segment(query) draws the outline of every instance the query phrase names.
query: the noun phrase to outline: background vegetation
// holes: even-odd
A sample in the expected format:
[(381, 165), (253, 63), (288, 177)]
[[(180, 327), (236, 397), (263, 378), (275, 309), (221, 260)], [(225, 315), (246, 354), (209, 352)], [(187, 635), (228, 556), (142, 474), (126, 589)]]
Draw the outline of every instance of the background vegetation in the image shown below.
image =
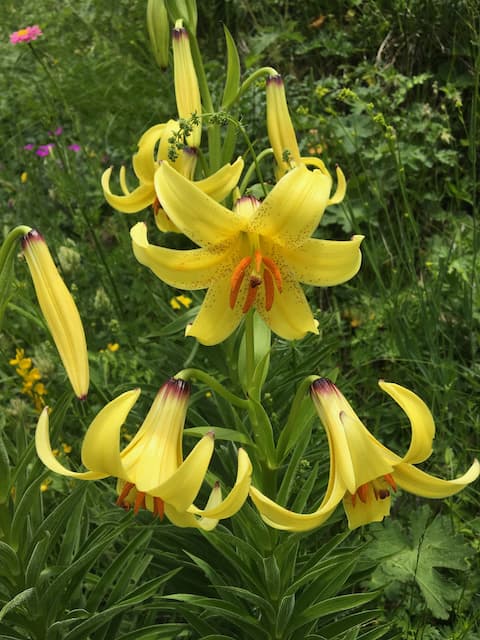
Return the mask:
[[(99, 178), (108, 165), (128, 165), (142, 131), (175, 113), (171, 70), (160, 72), (149, 49), (143, 0), (3, 1), (0, 52), (0, 206), (3, 235), (18, 223), (34, 226), (44, 234), (79, 305), (91, 353), (93, 387), (86, 404), (79, 406), (62, 393), (64, 374), (40, 316), (26, 266), (18, 260), (15, 287), (0, 334), (2, 457), (12, 466), (16, 496), (3, 495), (3, 502), (16, 499), (16, 555), (0, 547), (9, 573), (0, 582), (0, 638), (258, 638), (247, 624), (268, 601), (275, 601), (279, 639), (288, 613), (290, 586), (306, 574), (313, 557), (322, 562), (314, 587), (334, 596), (345, 582), (346, 594), (381, 590), (375, 602), (357, 609), (358, 623), (338, 623), (335, 612), (314, 611), (312, 619), (331, 614), (309, 637), (352, 638), (479, 639), (479, 490), (474, 486), (450, 500), (428, 503), (400, 494), (390, 520), (343, 537), (346, 522), (339, 516), (313, 535), (291, 543), (264, 530), (249, 505), (239, 515), (264, 539), (266, 552), (255, 556), (257, 539), (241, 540), (232, 520), (208, 536), (180, 530), (142, 514), (135, 521), (113, 505), (114, 489), (108, 481), (84, 488), (46, 474), (31, 453), (37, 406), (10, 361), (21, 348), (41, 375), (47, 403), (69, 412), (59, 437), (60, 456), (74, 456), (90, 419), (106, 400), (135, 385), (145, 391), (127, 429), (138, 423), (161, 381), (191, 362), (227, 377), (229, 352), (200, 347), (183, 338), (183, 326), (196, 310), (173, 309), (169, 302), (175, 294), (137, 263), (131, 252), (128, 228), (146, 214), (126, 216), (112, 210), (103, 199)], [(408, 426), (376, 386), (380, 377), (414, 389), (431, 406), (437, 425), (435, 452), (426, 470), (442, 477), (459, 476), (480, 450), (479, 288), (478, 283), (480, 10), (475, 0), (357, 0), (305, 2), (232, 0), (199, 4), (199, 38), (213, 95), (220, 101), (225, 56), (224, 23), (237, 41), (244, 71), (271, 64), (284, 76), (290, 108), (303, 153), (319, 153), (331, 169), (337, 162), (347, 174), (348, 190), (345, 202), (324, 214), (320, 236), (340, 239), (362, 232), (364, 261), (360, 274), (345, 286), (311, 292), (323, 335), (296, 343), (274, 342), (266, 402), (279, 421), (287, 412), (296, 383), (307, 374), (333, 375), (374, 434), (400, 454), (408, 444)], [(264, 88), (258, 84), (242, 99), (242, 121), (258, 150), (266, 146)], [(233, 422), (221, 401), (200, 387), (194, 397), (189, 426)], [(313, 443), (306, 449), (293, 482), (300, 490), (318, 459), (320, 478), (327, 478), (326, 442), (317, 428)], [(9, 32), (38, 23), (45, 34), (33, 46), (9, 44)], [(54, 508), (69, 516), (67, 529), (56, 531), (46, 523)], [(287, 576), (293, 552), (300, 574)], [(55, 144), (44, 157), (36, 153), (40, 145)], [(325, 483), (317, 483), (311, 501), (322, 494)], [(298, 584), (300, 596), (308, 603), (308, 588)], [(45, 599), (44, 587), (49, 584), (56, 599)], [(366, 632), (362, 621), (376, 618)], [(182, 602), (167, 597), (184, 593)]]

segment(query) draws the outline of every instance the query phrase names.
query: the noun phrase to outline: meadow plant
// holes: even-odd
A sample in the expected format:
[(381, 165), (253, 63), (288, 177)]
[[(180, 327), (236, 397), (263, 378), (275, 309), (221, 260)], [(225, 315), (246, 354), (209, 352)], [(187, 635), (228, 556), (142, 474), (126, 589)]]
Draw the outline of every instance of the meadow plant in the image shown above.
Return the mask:
[[(12, 297), (22, 291), (13, 274), (19, 248), (30, 272), (42, 317), (24, 312), (22, 322), (48, 328), (73, 391), (48, 392), (38, 370), (21, 346), (9, 361), (22, 381), (21, 393), (32, 398), (38, 417), (34, 438), (19, 418), (14, 437), (0, 430), (0, 572), (6, 583), (0, 587), (0, 638), (128, 640), (171, 638), (296, 640), (320, 638), (370, 640), (403, 637), (381, 609), (369, 609), (389, 580), (379, 548), (395, 539), (397, 523), (380, 525), (394, 510), (395, 518), (406, 519), (398, 490), (426, 498), (447, 498), (469, 486), (480, 474), (480, 462), (446, 480), (417, 467), (432, 455), (435, 424), (424, 384), (418, 393), (396, 382), (380, 380), (379, 384), (406, 415), (412, 434), (405, 454), (395, 454), (369, 431), (335, 383), (350, 376), (321, 355), (345, 349), (317, 308), (318, 287), (359, 287), (363, 249), (375, 240), (358, 233), (325, 233), (322, 223), (348, 197), (347, 180), (338, 164), (332, 178), (328, 148), (315, 141), (318, 131), (311, 128), (305, 142), (297, 133), (288, 103), (285, 79), (272, 65), (249, 69), (243, 82), (237, 43), (225, 26), (227, 62), (221, 93), (210, 77), (198, 41), (196, 1), (148, 0), (147, 25), (153, 57), (163, 70), (173, 61), (173, 92), (176, 111), (141, 132), (130, 168), (107, 167), (98, 181), (138, 264), (130, 263), (129, 295), (145, 325), (138, 324), (126, 356), (121, 337), (128, 334), (112, 316), (124, 305), (100, 245), (115, 241), (93, 229), (86, 212), (84, 220), (113, 294), (96, 281), (91, 307), (111, 334), (97, 354), (86, 346), (99, 321), (80, 315), (81, 293), (63, 282), (83, 269), (78, 242), (63, 239), (55, 261), (41, 232), (21, 224), (8, 231), (0, 251), (0, 314), (15, 307)], [(457, 595), (432, 573), (433, 565), (467, 571), (469, 551), (439, 516), (428, 524), (428, 511), (417, 505), (425, 536), (435, 544), (449, 536), (458, 542), (458, 557), (442, 565), (438, 555), (423, 556), (421, 535), (411, 512), (413, 547), (397, 545), (398, 567), (410, 567), (414, 555), (426, 578), (418, 583), (431, 614), (445, 620)], [(23, 151), (44, 158), (67, 184), (72, 174), (70, 161), (85, 148), (53, 125), (48, 144), (25, 143)], [(244, 111), (251, 91), (261, 91), (265, 112), (255, 125)], [(10, 34), (11, 44), (29, 43), (43, 34), (36, 25)], [(382, 408), (387, 438), (397, 445), (397, 414)], [(147, 311), (147, 291), (156, 287), (162, 292), (161, 313)], [(152, 403), (145, 415), (136, 376), (142, 369)], [(396, 144), (394, 129), (366, 106), (368, 117)], [(182, 351), (183, 367), (157, 378), (157, 370), (173, 366), (176, 347)], [(366, 321), (353, 308), (345, 315), (353, 332)], [(355, 530), (368, 531), (373, 532), (360, 555)], [(70, 435), (81, 441), (81, 469), (76, 463)], [(336, 99), (358, 105), (357, 95), (347, 88)], [(113, 370), (123, 377), (116, 393), (109, 387)], [(369, 389), (363, 412), (371, 416)], [(164, 359), (154, 361), (158, 341)], [(337, 508), (341, 502), (348, 520), (346, 524)], [(53, 91), (61, 90), (49, 70)], [(414, 226), (407, 208), (404, 224)], [(115, 491), (115, 506), (104, 504)]]

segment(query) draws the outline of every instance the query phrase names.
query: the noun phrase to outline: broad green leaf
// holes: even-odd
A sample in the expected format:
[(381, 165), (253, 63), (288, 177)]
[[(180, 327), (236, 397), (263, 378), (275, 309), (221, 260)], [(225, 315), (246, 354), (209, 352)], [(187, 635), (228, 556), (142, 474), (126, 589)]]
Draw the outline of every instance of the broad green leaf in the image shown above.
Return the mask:
[(20, 565), (18, 557), (16, 552), (11, 546), (4, 542), (0, 540), (0, 574), (7, 577), (19, 575), (20, 571)]
[(43, 570), (46, 564), (46, 560), (51, 540), (50, 532), (45, 532), (44, 537), (37, 542), (29, 558), (25, 571), (25, 585), (35, 586), (41, 571)]
[(360, 611), (344, 617), (330, 624), (322, 626), (322, 633), (329, 638), (334, 638), (352, 629), (358, 628), (359, 626), (368, 622), (372, 622), (382, 616), (383, 612), (381, 609), (373, 609), (375, 610)]
[[(416, 583), (420, 590), (428, 607), (434, 616), (441, 619), (447, 619), (453, 603), (457, 601), (462, 588), (453, 582), (452, 570), (465, 571), (469, 569), (468, 560), (472, 553), (470, 547), (465, 544), (463, 537), (454, 531), (449, 518), (439, 515), (430, 522), (431, 512), (429, 506), (425, 505), (420, 509), (416, 509), (411, 516), (409, 529), (403, 528), (399, 522), (387, 520), (382, 526), (373, 528), (374, 541), (366, 548), (365, 556), (375, 562), (377, 566), (371, 578), (371, 586), (376, 587), (386, 586), (387, 598), (389, 593), (389, 586), (393, 583)], [(437, 568), (449, 568), (448, 578), (443, 576)]]
[(31, 587), (26, 589), (19, 593), (14, 596), (10, 601), (6, 603), (0, 611), (0, 622), (11, 610), (21, 607), (27, 607), (37, 601), (37, 594), (35, 588)]
[(240, 61), (235, 41), (226, 26), (224, 24), (224, 31), (227, 48), (227, 61), (226, 78), (222, 102), (222, 108), (227, 109), (234, 101), (238, 94), (240, 83)]

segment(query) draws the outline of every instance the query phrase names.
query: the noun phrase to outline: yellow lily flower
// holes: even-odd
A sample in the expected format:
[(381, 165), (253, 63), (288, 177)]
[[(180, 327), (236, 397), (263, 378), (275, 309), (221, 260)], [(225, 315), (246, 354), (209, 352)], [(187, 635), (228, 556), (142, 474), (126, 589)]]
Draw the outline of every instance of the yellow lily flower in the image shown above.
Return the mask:
[[(297, 143), (296, 136), (290, 116), (288, 108), (283, 80), (281, 74), (272, 75), (267, 79), (266, 96), (267, 128), (269, 139), (273, 149), (277, 167), (277, 178), (279, 178), (292, 168), (301, 164), (316, 167), (326, 173), (325, 165), (321, 159), (312, 156), (302, 157)], [(330, 200), (329, 204), (337, 204), (343, 200), (346, 190), (346, 183), (343, 171), (338, 167), (336, 168), (338, 187), (334, 197)]]
[(328, 379), (318, 379), (311, 385), (311, 395), (321, 421), (326, 429), (330, 452), (330, 476), (325, 496), (320, 506), (314, 513), (306, 514), (295, 513), (277, 504), (252, 486), (250, 494), (265, 521), (275, 528), (296, 531), (305, 531), (319, 526), (328, 518), (342, 500), (347, 515), (349, 527), (354, 528), (375, 521), (381, 521), (390, 513), (390, 493), (397, 490), (397, 486), (413, 494), (428, 498), (443, 498), (454, 494), (478, 478), (480, 471), (480, 463), (476, 459), (464, 476), (451, 480), (444, 480), (430, 475), (413, 466), (427, 459), (431, 454), (435, 428), (433, 418), (427, 406), (417, 395), (400, 385), (379, 381), (380, 387), (393, 398), (406, 413), (411, 423), (412, 435), (408, 451), (402, 458), (389, 450), (371, 435), (337, 387)]
[(55, 456), (50, 444), (48, 409), (42, 412), (36, 430), (36, 449), (41, 460), (51, 471), (82, 480), (93, 480), (113, 476), (117, 478), (118, 505), (128, 508), (132, 504), (136, 514), (140, 508), (147, 508), (162, 519), (164, 514), (176, 525), (212, 529), (220, 519), (228, 518), (239, 510), (247, 497), (252, 469), (248, 456), (243, 449), (239, 449), (237, 477), (234, 487), (222, 501), (219, 486), (215, 486), (205, 508), (201, 509), (193, 504), (205, 478), (214, 448), (214, 433), (210, 432), (202, 438), (184, 460), (182, 453), (182, 437), (189, 396), (189, 383), (179, 379), (170, 379), (159, 391), (142, 425), (134, 437), (124, 449), (120, 450), (120, 430), (128, 414), (137, 400), (140, 393), (139, 389), (128, 391), (108, 403), (97, 415), (89, 427), (83, 442), (81, 454), (82, 462), (89, 471), (75, 472), (63, 466)]
[(31, 274), (39, 305), (50, 331), (76, 396), (81, 399), (85, 398), (88, 392), (89, 382), (89, 373), (88, 356), (85, 335), (79, 312), (71, 294), (59, 274), (44, 239), (38, 231), (32, 229), (22, 238), (22, 248)]
[(319, 170), (309, 171), (301, 165), (283, 176), (262, 203), (250, 196), (238, 199), (233, 212), (213, 200), (166, 163), (155, 173), (155, 186), (166, 212), (175, 225), (201, 248), (186, 251), (174, 250), (148, 244), (146, 225), (140, 222), (131, 229), (134, 254), (141, 263), (149, 267), (160, 279), (177, 288), (189, 290), (209, 288), (197, 318), (187, 330), (187, 335), (194, 336), (203, 344), (210, 345), (221, 342), (235, 330), (245, 313), (254, 307), (276, 334), (289, 340), (302, 338), (307, 332), (318, 333), (316, 323), (299, 282), (320, 286), (331, 286), (348, 280), (357, 273), (361, 262), (360, 244), (364, 236), (354, 236), (351, 241), (341, 242), (310, 238), (317, 226), (328, 203), (332, 182), (330, 175)]
[[(113, 167), (108, 168), (103, 174), (101, 181), (105, 199), (114, 208), (124, 213), (135, 213), (152, 205), (157, 226), (162, 232), (179, 231), (163, 210), (155, 192), (154, 177), (162, 161), (169, 162), (182, 176), (192, 181), (196, 164), (196, 150), (190, 147), (186, 147), (181, 150), (175, 160), (170, 159), (170, 145), (169, 140), (179, 129), (178, 121), (171, 120), (167, 123), (156, 125), (145, 132), (140, 139), (138, 145), (138, 152), (132, 158), (133, 169), (140, 183), (133, 191), (129, 190), (126, 180), (126, 174), (124, 166), (120, 170), (120, 185), (124, 195), (115, 195), (110, 189), (110, 180)], [(232, 164), (226, 164), (210, 176), (195, 182), (199, 189), (217, 201), (223, 200), (234, 188), (237, 184), (243, 169), (243, 160), (239, 158)]]

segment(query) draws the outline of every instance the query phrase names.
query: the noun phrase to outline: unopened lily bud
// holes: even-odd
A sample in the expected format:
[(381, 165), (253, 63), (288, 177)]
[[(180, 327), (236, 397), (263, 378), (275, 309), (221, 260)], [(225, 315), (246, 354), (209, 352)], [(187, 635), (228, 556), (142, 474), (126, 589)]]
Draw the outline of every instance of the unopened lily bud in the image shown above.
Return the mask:
[(170, 29), (167, 10), (165, 4), (165, 0), (148, 0), (147, 9), (147, 27), (152, 49), (155, 59), (160, 68), (165, 69), (168, 67), (169, 57), (169, 45)]
[(33, 281), (38, 301), (42, 312), (53, 338), (74, 391), (78, 398), (82, 399), (86, 397), (89, 385), (89, 372), (87, 346), (83, 327), (77, 307), (72, 296), (58, 272), (47, 245), (41, 234), (33, 229), (22, 238), (22, 247)]

